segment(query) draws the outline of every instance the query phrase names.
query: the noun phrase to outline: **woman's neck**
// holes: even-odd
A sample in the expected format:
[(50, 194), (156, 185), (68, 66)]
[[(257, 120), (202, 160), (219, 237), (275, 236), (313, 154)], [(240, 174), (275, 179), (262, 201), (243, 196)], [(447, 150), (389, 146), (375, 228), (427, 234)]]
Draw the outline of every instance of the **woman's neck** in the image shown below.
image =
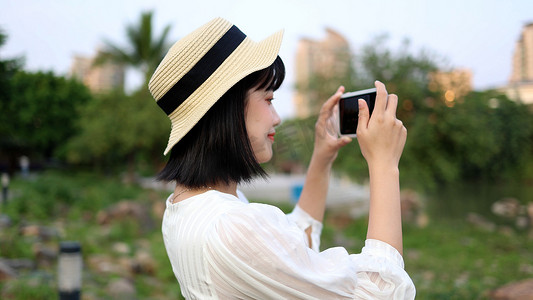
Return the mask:
[(237, 184), (235, 183), (226, 184), (224, 183), (219, 184), (211, 185), (199, 188), (188, 188), (185, 186), (180, 184), (176, 184), (174, 191), (174, 195), (170, 202), (176, 203), (197, 195), (204, 193), (210, 190), (216, 190), (220, 192), (229, 194), (233, 195), (237, 197)]

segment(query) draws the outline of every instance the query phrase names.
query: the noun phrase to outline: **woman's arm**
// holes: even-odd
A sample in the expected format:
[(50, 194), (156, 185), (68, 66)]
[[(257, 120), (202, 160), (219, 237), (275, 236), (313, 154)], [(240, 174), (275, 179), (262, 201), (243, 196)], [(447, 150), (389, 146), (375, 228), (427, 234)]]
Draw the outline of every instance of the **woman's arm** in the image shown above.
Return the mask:
[(367, 238), (381, 240), (391, 245), (401, 253), (403, 252), (400, 201), (399, 172), (398, 165), (406, 141), (407, 131), (400, 120), (396, 119), (396, 111), (398, 100), (395, 94), (388, 95), (384, 84), (376, 80), (377, 95), (375, 106), (372, 116), (370, 118), (368, 107), (364, 100), (359, 100), (359, 119), (357, 137), (362, 153), (368, 163), (370, 180), (370, 201), (369, 222), (367, 234)]
[[(313, 154), (308, 168), (305, 182), (298, 204), (301, 208), (316, 220), (322, 222), (325, 210), (326, 200), (330, 177), (331, 167), (337, 155), (339, 149), (350, 142), (352, 140), (346, 137), (342, 138), (338, 138), (334, 124), (332, 121), (333, 112), (345, 88), (341, 86), (334, 95), (327, 100), (322, 107), (317, 121), (315, 125), (315, 141)], [(306, 234), (310, 235), (310, 227)]]

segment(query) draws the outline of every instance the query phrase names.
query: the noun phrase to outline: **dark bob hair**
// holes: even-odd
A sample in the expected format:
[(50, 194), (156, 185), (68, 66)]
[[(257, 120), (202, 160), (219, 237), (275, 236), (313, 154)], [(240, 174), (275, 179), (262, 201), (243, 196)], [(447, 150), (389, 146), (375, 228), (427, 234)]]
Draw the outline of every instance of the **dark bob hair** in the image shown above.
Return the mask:
[(262, 70), (254, 72), (241, 80), (225, 93), (210, 109), (194, 127), (173, 147), (167, 164), (157, 176), (157, 180), (170, 182), (174, 181), (189, 188), (202, 188), (220, 183), (228, 184), (233, 183), (248, 182), (255, 176), (267, 177), (266, 173), (257, 161), (252, 150), (246, 129), (245, 114), (247, 103), (247, 93), (252, 89), (257, 90), (262, 89), (277, 90), (285, 78), (285, 69), (283, 61), (278, 56), (272, 65)]

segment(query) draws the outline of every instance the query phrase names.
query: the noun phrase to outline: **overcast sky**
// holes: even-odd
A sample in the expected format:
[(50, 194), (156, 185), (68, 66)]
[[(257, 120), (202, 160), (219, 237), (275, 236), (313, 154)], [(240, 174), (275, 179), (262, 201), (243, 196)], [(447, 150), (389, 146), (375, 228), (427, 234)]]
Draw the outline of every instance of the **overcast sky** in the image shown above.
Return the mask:
[[(220, 16), (230, 20), (254, 40), (259, 40), (280, 29), (286, 30), (280, 55), (287, 64), (288, 79), (277, 96), (276, 106), (282, 117), (290, 116), (294, 111), (291, 100), (291, 92), (294, 58), (297, 41), (301, 38), (321, 39), (325, 36), (324, 28), (329, 27), (341, 33), (348, 39), (353, 50), (369, 43), (375, 36), (385, 33), (389, 34), (392, 48), (405, 38), (411, 40), (411, 49), (416, 53), (421, 47), (447, 59), (447, 67), (469, 68), (474, 74), (474, 88), (481, 89), (505, 85), (511, 72), (511, 59), (515, 44), (524, 25), (533, 21), (533, 1), (473, 0), (424, 1), (420, 0), (366, 0), (299, 0), (189, 0), (159, 1), (131, 0), (127, 1), (99, 0), (0, 0), (0, 26), (8, 35), (8, 42), (0, 51), (0, 57), (4, 59), (19, 56), (25, 57), (25, 68), (29, 70), (51, 70), (59, 74), (67, 74), (73, 54), (93, 55), (97, 46), (105, 39), (125, 46), (125, 25), (138, 22), (141, 12), (147, 10), (153, 10), (156, 30), (160, 31), (167, 24), (171, 24), (170, 40), (175, 41), (215, 17)], [(139, 79), (129, 74), (128, 86), (138, 84)]]

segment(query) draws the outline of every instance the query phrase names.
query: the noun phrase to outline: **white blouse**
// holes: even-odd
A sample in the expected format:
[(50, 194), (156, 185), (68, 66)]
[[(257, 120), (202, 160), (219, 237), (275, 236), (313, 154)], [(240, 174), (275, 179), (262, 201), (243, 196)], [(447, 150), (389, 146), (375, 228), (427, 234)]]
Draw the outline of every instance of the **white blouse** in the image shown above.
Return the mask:
[[(179, 282), (183, 296), (188, 299), (415, 299), (415, 286), (403, 268), (403, 259), (397, 250), (388, 244), (377, 240), (367, 240), (360, 254), (348, 254), (344, 248), (336, 247), (320, 252), (319, 247), (322, 225), (297, 206), (291, 214), (286, 215), (275, 206), (255, 203), (247, 203), (247, 199), (212, 190), (173, 204), (168, 199), (162, 225), (162, 230), (165, 246), (175, 275)], [(312, 227), (311, 249), (304, 230)]]

